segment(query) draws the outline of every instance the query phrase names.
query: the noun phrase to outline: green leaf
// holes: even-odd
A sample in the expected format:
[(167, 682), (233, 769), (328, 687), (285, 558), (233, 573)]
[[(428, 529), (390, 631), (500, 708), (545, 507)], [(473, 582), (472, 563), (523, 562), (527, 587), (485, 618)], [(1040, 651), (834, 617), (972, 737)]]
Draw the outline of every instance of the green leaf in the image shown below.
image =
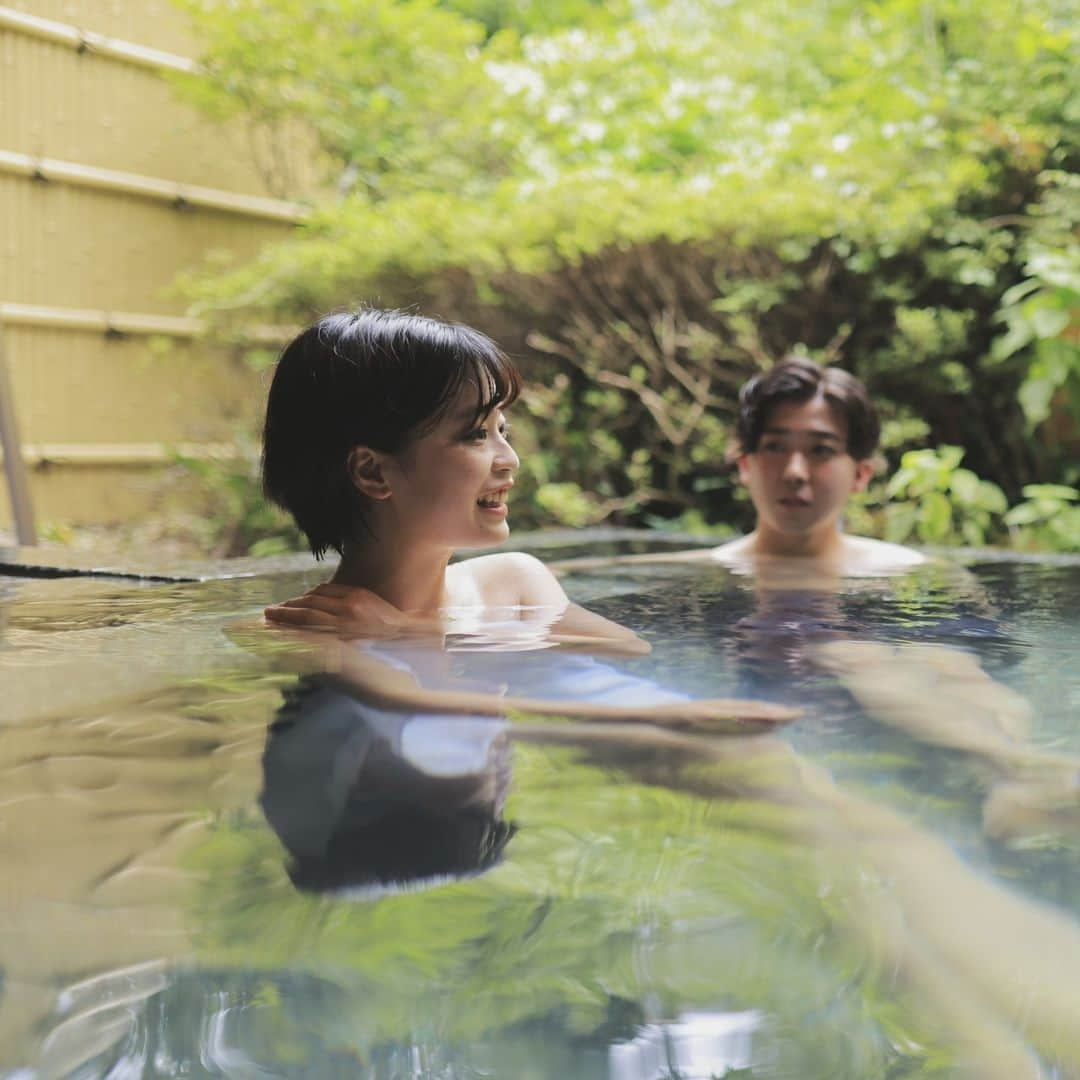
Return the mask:
[(1030, 427), (1034, 428), (1046, 420), (1050, 413), (1050, 405), (1057, 389), (1057, 384), (1049, 379), (1030, 378), (1021, 385), (1018, 391), (1018, 400)]
[(989, 481), (980, 480), (974, 502), (981, 509), (993, 514), (1002, 514), (1007, 510), (1008, 506), (1007, 498), (1001, 488)]
[(917, 522), (917, 507), (910, 503), (898, 503), (887, 506), (885, 512), (885, 539), (894, 543), (902, 543), (912, 536), (915, 531)]
[(1069, 501), (1080, 499), (1080, 491), (1072, 487), (1059, 484), (1027, 484), (1022, 489), (1022, 494), (1028, 499), (1043, 499)]
[(940, 492), (931, 492), (923, 498), (918, 510), (918, 534), (923, 541), (931, 543), (940, 543), (945, 541), (951, 532), (953, 517), (951, 504), (946, 496)]
[(1006, 334), (995, 339), (991, 347), (991, 354), (993, 358), (999, 361), (1005, 360), (1028, 345), (1035, 337), (1034, 330), (1030, 323), (1017, 314), (1010, 317), (1008, 330)]
[(1070, 324), (1070, 311), (1043, 305), (1039, 305), (1029, 312), (1029, 316), (1034, 334), (1040, 339), (1054, 338), (1063, 332)]
[(1001, 307), (1006, 308), (1018, 303), (1026, 297), (1042, 288), (1042, 281), (1037, 278), (1029, 278), (1010, 288), (1001, 296)]
[(952, 474), (949, 481), (950, 492), (962, 503), (973, 504), (978, 500), (980, 480), (978, 476), (972, 471), (965, 469), (956, 469)]
[(1016, 505), (1005, 513), (1003, 520), (1008, 526), (1021, 526), (1034, 524), (1042, 521), (1056, 512), (1056, 508), (1034, 502), (1025, 502)]

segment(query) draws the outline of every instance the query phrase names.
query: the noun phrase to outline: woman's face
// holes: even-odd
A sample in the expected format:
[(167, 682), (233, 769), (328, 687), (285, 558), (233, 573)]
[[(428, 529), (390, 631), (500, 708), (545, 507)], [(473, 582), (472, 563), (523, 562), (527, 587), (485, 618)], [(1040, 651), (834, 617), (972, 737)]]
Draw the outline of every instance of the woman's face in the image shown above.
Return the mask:
[(520, 462), (508, 440), (508, 428), (502, 408), (497, 407), (481, 420), (476, 420), (476, 386), (466, 385), (434, 428), (411, 442), (397, 454), (383, 455), (382, 467), (391, 494), (383, 505), (393, 525), (395, 536), (407, 542), (431, 543), (458, 548), (481, 548), (497, 545), (509, 537), (507, 498)]

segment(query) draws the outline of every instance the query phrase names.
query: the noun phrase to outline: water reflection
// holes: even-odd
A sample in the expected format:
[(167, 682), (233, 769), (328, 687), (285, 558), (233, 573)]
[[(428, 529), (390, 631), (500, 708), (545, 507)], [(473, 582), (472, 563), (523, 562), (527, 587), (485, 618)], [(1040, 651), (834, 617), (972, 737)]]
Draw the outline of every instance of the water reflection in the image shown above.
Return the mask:
[(314, 891), (343, 891), (351, 897), (370, 899), (393, 891), (420, 888), (483, 872), (497, 863), (514, 829), (502, 816), (509, 780), (509, 745), (505, 722), (487, 717), (409, 714), (378, 709), (341, 690), (325, 679), (307, 678), (286, 692), (286, 699), (271, 728), (263, 757), (264, 787), (259, 801), (267, 819), (290, 853), (289, 876), (298, 888)]
[[(948, 583), (762, 597), (746, 586), (659, 575), (605, 610), (639, 622), (656, 647), (653, 657), (622, 661), (454, 648), (431, 661), (431, 676), (483, 688), (608, 689), (627, 695), (766, 694), (805, 705), (805, 719), (776, 737), (722, 739), (640, 725), (467, 718), (448, 727), (359, 705), (337, 685), (297, 680), (287, 663), (236, 647), (220, 630), (241, 607), (225, 588), (184, 608), (182, 595), (142, 616), (130, 596), (123, 626), (62, 609), (9, 608), (8, 641), (30, 667), (31, 637), (40, 635), (52, 680), (74, 696), (80, 672), (102, 668), (91, 694), (118, 683), (125, 693), (56, 713), (25, 693), (7, 699), (32, 705), (4, 727), (0, 963), (7, 973), (0, 1008), (0, 1072), (33, 1063), (36, 1076), (103, 1075), (520, 1076), (621, 1080), (617, 1067), (659, 1076), (659, 1048), (684, 1075), (740, 1067), (759, 1077), (823, 1078), (904, 1075), (1050, 1076), (1080, 1072), (1080, 931), (1076, 850), (1015, 847), (1002, 857), (980, 831), (982, 800), (1005, 784), (1002, 762), (1068, 752), (1080, 678), (1068, 661), (1076, 649), (1076, 575), (1054, 570), (1055, 592), (1039, 607), (1039, 581), (996, 567), (947, 608)], [(433, 866), (419, 828), (372, 857), (363, 829), (412, 804), (438, 819), (482, 821), (446, 866)], [(138, 628), (146, 650), (176, 648), (189, 678), (172, 676), (158, 656), (139, 669)], [(286, 873), (307, 859), (320, 892), (298, 890)], [(710, 1034), (714, 1020), (752, 1015), (753, 1031)], [(56, 638), (88, 640), (93, 628), (99, 650), (81, 657)], [(988, 754), (958, 738), (971, 731), (1000, 740)], [(439, 882), (440, 888), (386, 889), (386, 881)], [(1066, 773), (1060, 805), (1074, 807)]]
[(609, 1051), (609, 1073), (611, 1080), (666, 1080), (674, 1075), (687, 1080), (707, 1080), (751, 1067), (753, 1063), (752, 1034), (761, 1025), (762, 1015), (753, 1011), (729, 1013), (686, 1013), (670, 1024), (644, 1026), (631, 1041), (613, 1045)]

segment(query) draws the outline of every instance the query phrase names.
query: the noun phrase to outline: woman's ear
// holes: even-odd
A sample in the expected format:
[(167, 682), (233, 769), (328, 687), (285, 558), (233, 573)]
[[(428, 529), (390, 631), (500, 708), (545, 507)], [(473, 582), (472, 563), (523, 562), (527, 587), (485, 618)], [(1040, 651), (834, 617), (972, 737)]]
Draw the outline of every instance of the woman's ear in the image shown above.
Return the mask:
[(382, 466), (382, 454), (365, 446), (356, 446), (349, 453), (347, 460), (347, 467), (350, 479), (355, 488), (363, 494), (374, 499), (383, 500), (390, 497), (391, 491)]

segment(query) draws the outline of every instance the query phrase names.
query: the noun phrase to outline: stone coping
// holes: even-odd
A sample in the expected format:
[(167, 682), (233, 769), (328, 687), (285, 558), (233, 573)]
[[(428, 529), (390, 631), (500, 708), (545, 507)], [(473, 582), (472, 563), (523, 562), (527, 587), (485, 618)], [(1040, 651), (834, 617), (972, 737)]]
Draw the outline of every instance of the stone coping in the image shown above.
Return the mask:
[[(155, 561), (151, 555), (145, 558), (119, 558), (25, 546), (0, 546), (0, 576), (44, 578), (80, 577), (118, 578), (166, 582), (196, 582), (301, 572), (325, 567), (329, 576), (334, 564), (333, 558), (319, 562), (306, 552), (263, 557), (243, 557), (205, 561), (191, 560)], [(644, 545), (653, 549), (710, 545), (717, 540), (698, 535), (638, 529), (591, 528), (587, 529), (557, 529), (518, 534), (499, 550), (530, 550), (553, 558), (553, 549), (592, 548), (599, 544)]]

